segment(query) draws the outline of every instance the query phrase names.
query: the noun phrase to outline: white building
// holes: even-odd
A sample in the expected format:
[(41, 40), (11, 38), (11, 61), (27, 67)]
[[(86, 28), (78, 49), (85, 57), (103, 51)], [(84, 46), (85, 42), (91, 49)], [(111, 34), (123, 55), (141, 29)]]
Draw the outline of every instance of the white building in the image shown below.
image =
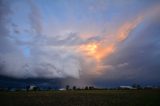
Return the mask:
[(120, 89), (135, 89), (137, 88), (133, 88), (132, 86), (120, 86)]
[(34, 88), (38, 87), (34, 85), (30, 85), (29, 88), (29, 90), (34, 90)]
[(61, 88), (58, 90), (62, 91), (67, 90), (65, 88)]

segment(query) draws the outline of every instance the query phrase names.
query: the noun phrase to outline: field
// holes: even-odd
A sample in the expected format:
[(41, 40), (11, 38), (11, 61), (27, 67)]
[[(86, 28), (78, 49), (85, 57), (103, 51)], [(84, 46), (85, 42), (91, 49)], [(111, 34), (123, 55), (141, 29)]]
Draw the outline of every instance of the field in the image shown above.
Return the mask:
[(160, 106), (160, 90), (83, 90), (81, 91), (46, 91), (18, 92), (0, 92), (0, 106)]

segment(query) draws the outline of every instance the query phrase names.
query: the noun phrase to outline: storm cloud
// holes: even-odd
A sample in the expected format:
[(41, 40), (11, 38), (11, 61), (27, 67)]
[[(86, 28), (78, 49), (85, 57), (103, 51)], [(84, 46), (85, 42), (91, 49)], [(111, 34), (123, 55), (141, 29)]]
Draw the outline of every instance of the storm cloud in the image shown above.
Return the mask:
[(27, 0), (22, 1), (18, 0), (8, 1), (10, 0), (0, 0), (0, 75), (15, 78), (24, 79), (31, 78), (54, 79), (56, 78), (66, 80), (62, 81), (64, 84), (68, 83), (82, 85), (88, 84), (103, 85), (107, 83), (124, 82), (143, 82), (148, 83), (153, 82), (159, 85), (160, 67), (160, 60), (159, 62), (160, 54), (160, 20), (159, 22), (160, 16), (160, 2), (155, 0), (151, 1), (127, 1), (122, 0), (118, 1), (103, 0), (99, 1), (99, 0), (66, 1), (53, 1), (49, 0), (47, 1), (39, 0), (35, 1), (31, 0), (27, 1)]

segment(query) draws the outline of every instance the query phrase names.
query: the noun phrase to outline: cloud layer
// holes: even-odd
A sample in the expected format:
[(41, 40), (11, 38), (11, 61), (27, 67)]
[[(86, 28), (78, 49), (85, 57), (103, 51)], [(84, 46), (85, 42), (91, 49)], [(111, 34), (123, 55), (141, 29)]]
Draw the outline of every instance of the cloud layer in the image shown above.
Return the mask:
[[(159, 72), (160, 67), (159, 60), (160, 53), (159, 49), (160, 45), (159, 30), (160, 26), (159, 17), (160, 8), (159, 7), (159, 2), (155, 1), (140, 2), (136, 1), (124, 2), (113, 1), (113, 2), (107, 0), (97, 1), (72, 1), (68, 2), (64, 1), (50, 1), (46, 2), (39, 0), (38, 2), (30, 1), (5, 1), (1, 0), (0, 5), (0, 75), (18, 78), (66, 78), (66, 82), (77, 83), (81, 84), (90, 83), (94, 81), (99, 83), (104, 82), (108, 83), (108, 81), (114, 82), (115, 81), (127, 81), (158, 82), (160, 73)], [(72, 82), (72, 78), (78, 79)], [(21, 9), (25, 6), (25, 10)], [(130, 6), (130, 10), (126, 8)], [(135, 4), (137, 7), (135, 10)]]

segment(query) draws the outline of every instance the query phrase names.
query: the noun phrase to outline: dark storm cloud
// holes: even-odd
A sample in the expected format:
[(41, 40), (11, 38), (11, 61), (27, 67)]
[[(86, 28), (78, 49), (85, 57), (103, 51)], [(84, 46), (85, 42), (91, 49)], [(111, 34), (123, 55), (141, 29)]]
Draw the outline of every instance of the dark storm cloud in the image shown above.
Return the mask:
[(48, 87), (55, 89), (58, 89), (62, 87), (62, 85), (63, 87), (62, 82), (64, 79), (60, 79), (56, 78), (52, 79), (43, 79), (39, 78), (33, 79), (35, 78), (23, 79), (18, 79), (4, 76), (0, 76), (0, 88), (24, 88), (29, 85), (35, 85), (41, 88), (48, 89)]

